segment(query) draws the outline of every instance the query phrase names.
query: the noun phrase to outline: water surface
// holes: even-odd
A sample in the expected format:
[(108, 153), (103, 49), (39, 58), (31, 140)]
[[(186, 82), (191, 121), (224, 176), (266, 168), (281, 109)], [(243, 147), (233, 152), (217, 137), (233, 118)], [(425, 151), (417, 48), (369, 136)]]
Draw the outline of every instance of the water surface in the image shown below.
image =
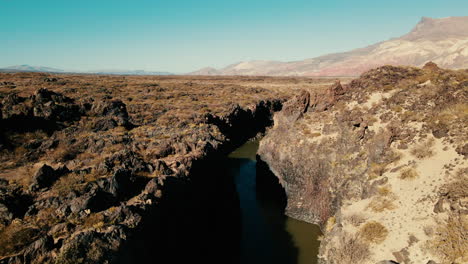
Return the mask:
[(164, 182), (163, 195), (151, 217), (147, 217), (143, 229), (129, 243), (129, 247), (119, 258), (118, 263), (146, 263), (151, 264), (178, 263), (267, 264), (316, 264), (319, 244), (317, 238), (320, 234), (319, 228), (315, 225), (295, 220), (284, 215), (284, 209), (286, 205), (286, 196), (276, 177), (270, 171), (265, 162), (255, 160), (259, 142), (252, 141), (245, 144), (227, 156), (219, 156), (205, 163), (196, 164), (189, 178), (168, 177)]
[(318, 226), (293, 219), (284, 215), (284, 209), (286, 205), (286, 198), (284, 192), (275, 176), (271, 173), (265, 163), (256, 161), (256, 154), (258, 147), (258, 141), (249, 141), (229, 155), (227, 164), (234, 180), (239, 199), (241, 215), (241, 240), (239, 260), (241, 264), (255, 263), (310, 264), (316, 264), (319, 244), (318, 237), (321, 233)]

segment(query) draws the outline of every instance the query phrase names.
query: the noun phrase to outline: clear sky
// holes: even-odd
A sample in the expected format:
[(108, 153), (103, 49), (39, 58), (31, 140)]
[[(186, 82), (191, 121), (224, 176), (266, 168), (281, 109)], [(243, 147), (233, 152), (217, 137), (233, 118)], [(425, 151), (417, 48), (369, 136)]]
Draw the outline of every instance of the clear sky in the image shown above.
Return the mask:
[(69, 70), (123, 69), (162, 71), (181, 73), (192, 71), (205, 66), (223, 67), (236, 62), (253, 59), (290, 61), (303, 59), (364, 46), (405, 34), (423, 17), (468, 16), (468, 0), (462, 0), (311, 0), (234, 0), (230, 1), (218, 0), (75, 0), (0, 0), (0, 67), (23, 64), (52, 67)]

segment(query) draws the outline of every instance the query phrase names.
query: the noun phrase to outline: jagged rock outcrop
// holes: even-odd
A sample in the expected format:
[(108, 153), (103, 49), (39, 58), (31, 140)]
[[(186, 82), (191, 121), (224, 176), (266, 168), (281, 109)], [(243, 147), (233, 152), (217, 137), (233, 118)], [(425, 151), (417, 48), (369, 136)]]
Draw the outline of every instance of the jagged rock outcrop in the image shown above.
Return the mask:
[[(458, 219), (458, 229), (468, 224), (467, 215), (463, 208), (449, 205), (446, 198), (437, 198), (438, 189), (450, 188), (455, 189), (453, 184), (442, 188), (449, 182), (464, 180), (468, 162), (462, 150), (467, 139), (466, 112), (468, 95), (467, 72), (443, 70), (433, 63), (428, 63), (423, 69), (404, 67), (385, 66), (366, 72), (359, 78), (344, 86), (337, 82), (322, 94), (314, 95), (306, 112), (301, 104), (308, 95), (304, 92), (287, 102), (283, 110), (275, 115), (275, 124), (261, 141), (258, 153), (278, 178), (288, 197), (286, 212), (291, 217), (320, 225), (325, 234), (320, 250), (321, 263), (375, 263), (385, 259), (405, 263), (425, 263), (434, 259), (444, 263), (465, 261), (467, 257), (462, 251), (468, 249), (463, 237), (440, 238), (441, 233), (428, 233), (429, 228), (445, 229), (455, 228), (456, 224), (449, 227), (441, 223), (447, 219)], [(468, 198), (468, 192), (457, 189), (456, 202)], [(437, 243), (444, 240), (457, 249), (451, 251)]]
[(32, 191), (37, 191), (43, 188), (49, 187), (61, 176), (65, 174), (70, 172), (66, 166), (63, 166), (56, 169), (56, 170), (51, 167), (47, 165), (43, 165), (32, 178), (32, 182), (29, 188)]
[[(0, 106), (0, 144), (6, 147), (0, 150), (0, 159), (4, 162), (0, 175), (0, 263), (114, 263), (122, 260), (126, 252), (131, 252), (134, 243), (141, 243), (136, 237), (144, 235), (147, 229), (161, 229), (173, 216), (159, 210), (183, 211), (186, 203), (198, 203), (196, 194), (189, 201), (180, 200), (191, 181), (192, 170), (217, 155), (229, 152), (270, 125), (273, 112), (281, 109), (282, 99), (254, 99), (252, 104), (223, 109), (222, 113), (205, 113), (180, 120), (172, 121), (166, 126), (151, 124), (140, 126), (133, 125), (140, 111), (131, 115), (125, 103), (106, 94), (103, 98), (72, 98), (48, 89), (39, 89), (27, 98), (12, 93), (5, 96)], [(41, 77), (42, 81), (55, 85), (57, 81)], [(162, 240), (155, 244), (164, 245)]]

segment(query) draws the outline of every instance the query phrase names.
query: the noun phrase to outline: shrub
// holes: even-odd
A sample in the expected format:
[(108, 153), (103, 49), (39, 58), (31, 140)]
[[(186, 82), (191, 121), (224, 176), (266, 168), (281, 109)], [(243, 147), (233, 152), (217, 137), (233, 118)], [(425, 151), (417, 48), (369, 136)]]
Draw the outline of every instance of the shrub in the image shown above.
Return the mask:
[(366, 219), (365, 219), (364, 215), (357, 213), (350, 215), (347, 219), (353, 226), (357, 227), (364, 223)]
[(409, 180), (417, 178), (419, 175), (415, 169), (413, 168), (407, 168), (401, 172), (399, 177), (400, 179)]
[(369, 204), (368, 207), (369, 208), (374, 212), (382, 212), (385, 210), (392, 210), (396, 208), (391, 199), (385, 197), (377, 196), (379, 197), (374, 197)]
[(387, 228), (378, 222), (373, 221), (369, 222), (368, 222), (360, 229), (359, 233), (362, 238), (366, 241), (372, 243), (378, 243), (376, 244), (383, 242), (386, 238), (388, 234), (388, 232)]
[(104, 226), (104, 216), (100, 213), (92, 213), (86, 217), (83, 221), (83, 227), (86, 228), (99, 228)]
[(335, 225), (336, 223), (336, 218), (337, 217), (333, 216), (329, 218), (326, 223), (326, 228), (325, 228), (327, 232), (331, 231)]
[(370, 164), (369, 173), (369, 179), (374, 179), (383, 175), (383, 173), (385, 173), (387, 169), (386, 168), (388, 164), (386, 163), (376, 163), (374, 162)]
[(468, 197), (468, 168), (463, 168), (458, 170), (455, 176), (455, 179), (449, 183), (445, 184), (441, 189), (441, 193), (442, 193), (454, 200), (457, 200)]
[(430, 157), (434, 155), (433, 148), (435, 142), (433, 138), (431, 138), (424, 142), (416, 145), (411, 151), (411, 154), (417, 158), (422, 159)]
[(429, 249), (433, 254), (437, 256), (445, 263), (468, 263), (468, 216), (464, 215), (456, 215), (452, 214), (445, 222), (437, 227), (434, 238), (428, 242)]
[(15, 221), (8, 226), (0, 230), (0, 256), (10, 255), (15, 253), (38, 238), (39, 234), (39, 230), (33, 227), (24, 225), (20, 222), (15, 222)]
[(356, 235), (351, 235), (345, 232), (340, 236), (336, 247), (331, 250), (328, 255), (328, 260), (332, 263), (340, 264), (357, 263), (362, 263), (370, 257), (370, 253), (369, 246), (361, 241), (360, 237)]
[(392, 194), (392, 192), (389, 186), (380, 186), (382, 187), (378, 187), (377, 191), (380, 196), (387, 196), (391, 194)]

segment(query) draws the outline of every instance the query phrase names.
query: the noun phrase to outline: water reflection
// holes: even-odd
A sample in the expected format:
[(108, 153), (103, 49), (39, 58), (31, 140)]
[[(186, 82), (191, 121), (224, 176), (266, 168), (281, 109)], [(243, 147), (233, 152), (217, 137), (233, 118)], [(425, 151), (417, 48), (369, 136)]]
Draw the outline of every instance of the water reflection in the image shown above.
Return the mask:
[(241, 212), (242, 226), (240, 253), (240, 264), (255, 263), (265, 263), (300, 264), (304, 263), (313, 264), (317, 262), (317, 258), (319, 243), (317, 239), (320, 234), (320, 230), (317, 226), (293, 219), (284, 215), (284, 209), (286, 205), (286, 197), (276, 178), (269, 170), (266, 164), (255, 160), (255, 155), (258, 148), (258, 142), (253, 141), (245, 144), (228, 156), (230, 171), (233, 175), (239, 198)]

